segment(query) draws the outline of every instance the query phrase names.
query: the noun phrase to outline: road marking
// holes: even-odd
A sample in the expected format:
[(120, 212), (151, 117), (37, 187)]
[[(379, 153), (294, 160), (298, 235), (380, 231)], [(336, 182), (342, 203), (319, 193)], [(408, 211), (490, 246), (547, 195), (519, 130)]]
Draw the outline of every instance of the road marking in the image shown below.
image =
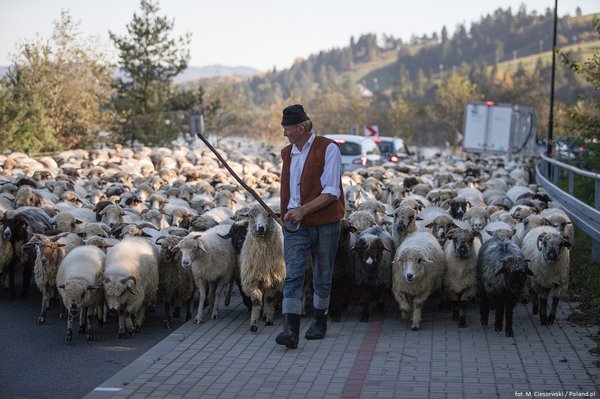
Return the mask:
[(121, 390), (123, 388), (109, 387), (98, 387), (94, 389), (94, 391), (109, 392), (116, 392)]

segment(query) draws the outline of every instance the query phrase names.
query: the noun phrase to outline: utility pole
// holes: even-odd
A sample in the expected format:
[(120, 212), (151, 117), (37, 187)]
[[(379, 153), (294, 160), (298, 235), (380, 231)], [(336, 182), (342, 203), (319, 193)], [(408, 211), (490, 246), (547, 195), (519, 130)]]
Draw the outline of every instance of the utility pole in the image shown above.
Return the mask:
[(550, 156), (552, 151), (553, 129), (553, 114), (554, 92), (555, 69), (556, 57), (557, 26), (557, 4), (558, 0), (555, 0), (554, 13), (553, 41), (552, 52), (551, 84), (550, 99), (550, 105), (548, 126), (547, 137), (547, 144), (546, 155)]

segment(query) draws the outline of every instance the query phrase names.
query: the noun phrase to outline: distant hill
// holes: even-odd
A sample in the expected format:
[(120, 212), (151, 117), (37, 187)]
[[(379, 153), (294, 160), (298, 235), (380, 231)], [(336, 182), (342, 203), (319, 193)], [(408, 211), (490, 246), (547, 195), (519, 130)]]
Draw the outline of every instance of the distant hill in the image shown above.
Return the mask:
[[(233, 67), (221, 65), (207, 65), (209, 66), (195, 67), (188, 67), (183, 73), (176, 77), (175, 83), (181, 83), (199, 80), (204, 78), (223, 77), (230, 77), (234, 76), (249, 77), (256, 75), (259, 71), (250, 67), (240, 66)], [(8, 66), (0, 66), (0, 78), (8, 71)]]

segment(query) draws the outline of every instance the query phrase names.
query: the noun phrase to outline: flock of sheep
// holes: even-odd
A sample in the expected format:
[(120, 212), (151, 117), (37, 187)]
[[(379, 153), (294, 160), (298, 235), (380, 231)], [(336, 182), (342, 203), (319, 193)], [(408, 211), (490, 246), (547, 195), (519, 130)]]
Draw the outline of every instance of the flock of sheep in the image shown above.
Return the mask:
[[(205, 313), (218, 319), (221, 295), (227, 307), (236, 284), (250, 315), (250, 331), (257, 332), (260, 317), (271, 326), (281, 299), (285, 271), (282, 228), (233, 179), (206, 148), (125, 148), (118, 145), (111, 149), (75, 150), (35, 159), (19, 152), (0, 157), (0, 273), (11, 297), (17, 296), (15, 274), (22, 271), (22, 296), (27, 296), (32, 276), (43, 297), (37, 323), (44, 323), (51, 299), (60, 299), (60, 315), (67, 318), (67, 342), (72, 340), (72, 322), (79, 315), (79, 332), (94, 340), (92, 321), (101, 326), (111, 316), (118, 317), (118, 337), (124, 338), (141, 330), (147, 308), (163, 302), (165, 327), (171, 328), (172, 316), (191, 319), (196, 292), (198, 305), (193, 323), (203, 323)], [(506, 336), (513, 336), (512, 312), (517, 301), (530, 299), (543, 324), (553, 324), (559, 299), (568, 288), (569, 250), (573, 242), (573, 226), (565, 212), (551, 206), (550, 198), (531, 182), (531, 160), (505, 160), (499, 157), (457, 158), (438, 156), (425, 160), (414, 159), (344, 173), (342, 179), (346, 206), (334, 268), (329, 313), (333, 320), (339, 320), (349, 305), (362, 305), (361, 321), (368, 321), (374, 306), (381, 310), (389, 293), (394, 295), (404, 319), (410, 319), (412, 330), (420, 329), (424, 302), (434, 295), (449, 307), (460, 328), (466, 326), (466, 308), (478, 298), (482, 325), (487, 325), (490, 306), (495, 308), (495, 330), (501, 331), (505, 322)], [(279, 209), (280, 152), (262, 143), (222, 141), (219, 148), (231, 167), (274, 209)], [(305, 298), (310, 298), (311, 267), (307, 265)], [(548, 314), (548, 298), (553, 298)]]

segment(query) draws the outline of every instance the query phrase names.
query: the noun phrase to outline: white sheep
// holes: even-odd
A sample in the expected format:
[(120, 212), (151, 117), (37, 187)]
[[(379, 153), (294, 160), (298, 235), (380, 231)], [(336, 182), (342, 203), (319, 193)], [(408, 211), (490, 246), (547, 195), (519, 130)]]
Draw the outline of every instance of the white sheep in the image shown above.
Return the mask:
[(40, 313), (38, 319), (39, 324), (45, 323), (46, 313), (51, 297), (54, 297), (56, 289), (56, 278), (59, 266), (66, 255), (73, 249), (79, 246), (83, 245), (83, 241), (79, 236), (69, 233), (64, 233), (52, 237), (39, 234), (34, 234), (30, 241), (23, 248), (31, 247), (35, 248), (36, 257), (34, 263), (34, 279), (38, 288), (42, 294), (42, 300)]
[(65, 256), (58, 269), (56, 281), (62, 301), (68, 312), (66, 341), (71, 341), (73, 318), (80, 314), (79, 333), (87, 332), (87, 340), (94, 340), (91, 321), (95, 310), (103, 307), (103, 292), (100, 285), (102, 280), (104, 267), (105, 255), (101, 250), (93, 246), (81, 246), (74, 249)]
[(181, 239), (174, 249), (181, 251), (181, 263), (183, 267), (191, 268), (193, 276), (199, 295), (199, 304), (194, 323), (198, 324), (203, 322), (203, 310), (204, 302), (207, 296), (206, 288), (209, 284), (209, 304), (208, 309), (213, 320), (218, 318), (218, 307), (222, 288), (234, 278), (236, 256), (231, 240), (224, 240), (220, 237), (228, 233), (230, 225), (219, 225), (200, 233), (194, 232)]
[(243, 291), (252, 299), (252, 307), (250, 327), (251, 332), (257, 332), (257, 321), (263, 307), (267, 325), (273, 325), (276, 303), (281, 295), (285, 276), (285, 264), (283, 256), (283, 235), (281, 227), (267, 213), (262, 207), (255, 205), (250, 209), (248, 231), (240, 255), (240, 273)]
[(460, 328), (466, 327), (466, 309), (468, 301), (474, 298), (477, 292), (476, 269), (478, 254), (482, 244), (480, 234), (470, 229), (454, 229), (449, 232), (448, 239), (445, 244), (444, 249), (446, 269), (443, 280), (443, 285), (444, 291), (452, 302), (453, 312), (452, 316), (453, 320), (457, 320)]
[[(103, 283), (106, 301), (109, 309), (118, 311), (119, 323), (118, 338), (126, 338), (126, 331), (132, 334), (140, 329), (145, 317), (145, 309), (155, 303), (158, 286), (158, 256), (156, 248), (150, 243), (144, 239), (138, 238), (127, 238), (107, 250), (105, 265), (105, 277)], [(133, 314), (135, 321), (130, 318)]]
[(96, 223), (96, 217), (94, 211), (86, 208), (73, 208), (66, 211), (62, 211), (53, 218), (53, 225), (56, 230), (62, 232), (78, 233), (82, 231), (87, 223)]
[(412, 324), (411, 328), (414, 332), (419, 329), (422, 317), (422, 309), (425, 302), (433, 292), (440, 290), (445, 270), (445, 259), (442, 249), (434, 236), (428, 232), (415, 232), (406, 237), (396, 251), (392, 266), (392, 291), (400, 307), (403, 319), (407, 319), (412, 316)]
[[(572, 244), (554, 226), (541, 226), (530, 231), (523, 240), (522, 249), (525, 259), (530, 260), (529, 269), (534, 273), (530, 278), (530, 286), (535, 294), (532, 299), (533, 307), (533, 314), (537, 313), (539, 303), (539, 312), (542, 325), (552, 324), (555, 320), (558, 303), (561, 295), (565, 295), (568, 288), (570, 253), (569, 249)], [(550, 294), (552, 297), (551, 313), (547, 316), (547, 299)]]

